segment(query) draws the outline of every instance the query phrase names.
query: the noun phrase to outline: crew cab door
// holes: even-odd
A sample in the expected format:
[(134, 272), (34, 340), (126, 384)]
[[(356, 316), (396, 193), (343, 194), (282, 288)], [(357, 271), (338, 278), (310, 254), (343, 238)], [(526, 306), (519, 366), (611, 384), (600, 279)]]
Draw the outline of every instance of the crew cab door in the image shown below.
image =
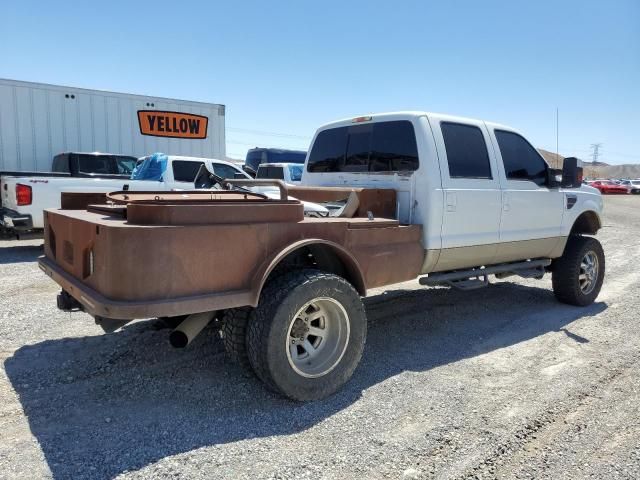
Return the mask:
[(165, 185), (165, 189), (169, 190), (176, 189), (187, 190), (193, 188), (193, 184), (196, 176), (200, 168), (206, 162), (202, 161), (173, 159), (169, 158), (170, 165), (168, 166), (163, 179)]
[(500, 236), (501, 247), (500, 252), (505, 255), (498, 261), (546, 256), (556, 246), (560, 236), (565, 195), (556, 188), (548, 188), (548, 165), (534, 147), (523, 137), (515, 132), (493, 127), (490, 131), (498, 160), (502, 190), (502, 206)]
[(446, 118), (430, 115), (429, 119), (436, 143), (438, 154), (444, 199), (441, 230), (442, 248), (436, 269), (445, 270), (484, 265), (492, 263), (499, 239), (501, 200), (501, 193), (496, 162), (490, 149), (491, 141), (483, 122), (451, 120)]

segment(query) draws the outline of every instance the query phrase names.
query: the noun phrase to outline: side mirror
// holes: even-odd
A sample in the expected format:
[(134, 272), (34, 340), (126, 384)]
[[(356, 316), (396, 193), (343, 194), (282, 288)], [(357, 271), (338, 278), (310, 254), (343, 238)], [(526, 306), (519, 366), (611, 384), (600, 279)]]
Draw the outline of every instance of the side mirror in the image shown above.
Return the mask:
[(562, 170), (558, 169), (550, 168), (550, 166), (547, 170), (547, 186), (552, 189), (560, 187), (562, 180)]
[(562, 174), (561, 188), (578, 188), (582, 185), (583, 175), (583, 171), (582, 167), (578, 165), (578, 159), (575, 157), (568, 157), (564, 159)]

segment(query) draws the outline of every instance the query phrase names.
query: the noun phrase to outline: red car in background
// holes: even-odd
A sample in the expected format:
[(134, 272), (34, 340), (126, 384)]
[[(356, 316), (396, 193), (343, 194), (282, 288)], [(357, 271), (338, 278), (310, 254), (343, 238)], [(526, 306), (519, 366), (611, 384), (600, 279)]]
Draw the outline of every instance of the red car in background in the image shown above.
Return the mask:
[(629, 190), (625, 186), (617, 184), (613, 182), (605, 180), (601, 180), (597, 181), (590, 182), (590, 186), (596, 188), (603, 194), (627, 194)]

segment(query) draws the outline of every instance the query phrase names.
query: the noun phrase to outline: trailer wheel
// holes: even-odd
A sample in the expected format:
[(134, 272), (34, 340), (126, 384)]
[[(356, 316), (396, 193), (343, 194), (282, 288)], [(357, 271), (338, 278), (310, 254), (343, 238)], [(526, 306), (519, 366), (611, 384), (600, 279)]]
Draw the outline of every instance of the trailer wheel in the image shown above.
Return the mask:
[(251, 367), (248, 356), (246, 344), (246, 334), (248, 322), (254, 315), (255, 309), (248, 307), (227, 309), (222, 318), (222, 327), (221, 332), (225, 350), (230, 359), (231, 359), (247, 371), (251, 373)]
[(558, 300), (564, 303), (579, 306), (584, 306), (592, 304), (601, 290), (605, 271), (605, 256), (601, 245), (595, 238), (579, 236), (573, 236), (569, 239), (562, 257), (555, 260), (553, 265), (552, 278), (553, 291)]
[(366, 338), (367, 323), (363, 305), (358, 292), (343, 278), (316, 270), (304, 269), (279, 276), (271, 281), (264, 287), (255, 316), (249, 323), (247, 334), (247, 345), (249, 361), (256, 375), (272, 390), (297, 401), (306, 401), (322, 399), (336, 392), (350, 379), (361, 358)]

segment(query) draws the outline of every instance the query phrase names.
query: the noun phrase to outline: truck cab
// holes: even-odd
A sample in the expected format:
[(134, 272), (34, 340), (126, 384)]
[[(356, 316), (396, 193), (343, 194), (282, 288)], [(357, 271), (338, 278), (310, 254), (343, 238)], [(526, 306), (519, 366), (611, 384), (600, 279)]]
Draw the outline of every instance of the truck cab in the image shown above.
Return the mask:
[(402, 224), (422, 224), (422, 242), (425, 252), (422, 273), (448, 270), (513, 261), (522, 258), (557, 257), (562, 254), (568, 237), (579, 216), (585, 215), (581, 223), (589, 225), (588, 231), (594, 233), (601, 226), (602, 197), (590, 188), (562, 188), (556, 173), (522, 134), (510, 127), (485, 121), (424, 112), (401, 112), (357, 117), (326, 124), (315, 133), (301, 183), (308, 186), (351, 186), (395, 189), (397, 193), (397, 217)]
[(245, 162), (243, 169), (254, 178), (261, 164), (274, 163), (291, 163), (304, 164), (307, 152), (299, 150), (255, 147), (256, 148), (249, 149), (246, 155)]

